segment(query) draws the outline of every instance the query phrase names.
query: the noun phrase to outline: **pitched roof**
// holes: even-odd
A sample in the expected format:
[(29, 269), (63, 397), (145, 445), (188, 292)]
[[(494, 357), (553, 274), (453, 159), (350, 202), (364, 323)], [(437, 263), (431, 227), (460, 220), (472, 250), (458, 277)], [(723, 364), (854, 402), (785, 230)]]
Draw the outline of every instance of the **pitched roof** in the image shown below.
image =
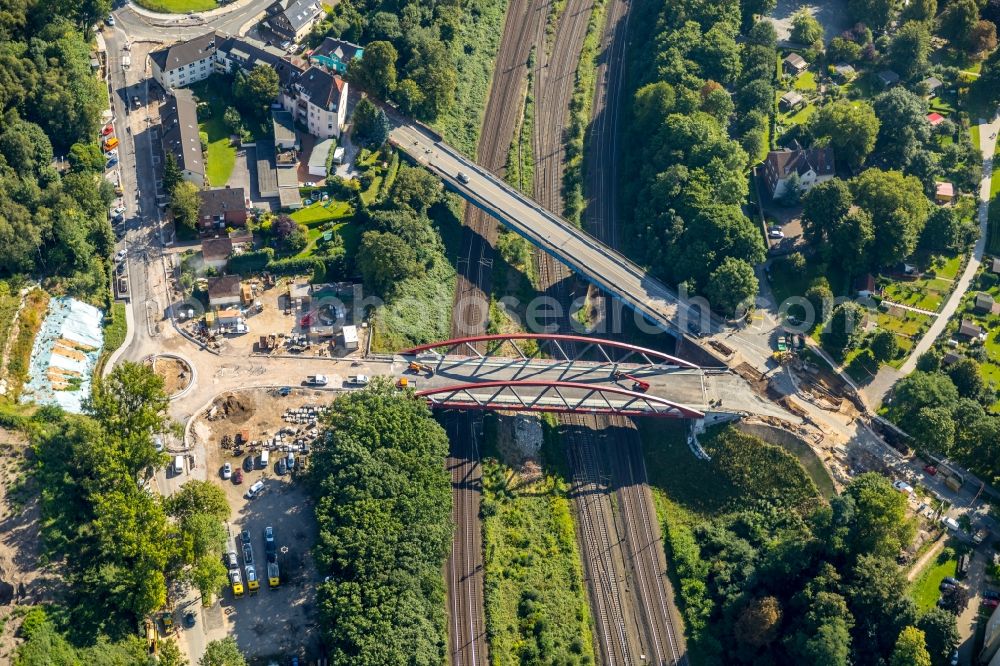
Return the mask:
[(943, 197), (953, 197), (955, 193), (954, 185), (949, 182), (935, 182), (936, 190), (936, 196)]
[(296, 31), (316, 18), (322, 10), (320, 3), (316, 0), (296, 0), (289, 4), (283, 13), (287, 19), (292, 28)]
[(232, 240), (227, 237), (220, 238), (204, 239), (201, 244), (203, 259), (206, 261), (210, 261), (228, 258), (232, 253), (233, 247)]
[(922, 83), (927, 87), (929, 91), (933, 91), (944, 84), (936, 77), (931, 76), (923, 80)]
[(777, 179), (783, 179), (789, 176), (794, 172), (801, 176), (810, 170), (815, 171), (818, 176), (833, 175), (835, 171), (834, 153), (831, 147), (826, 148), (773, 151), (767, 155), (767, 166), (769, 171), (773, 171)]
[(310, 57), (325, 56), (335, 56), (345, 63), (357, 57), (363, 52), (363, 48), (353, 43), (333, 38), (334, 37), (326, 37), (321, 44), (311, 52)]
[(975, 297), (975, 307), (978, 309), (991, 310), (994, 303), (994, 299), (990, 294), (983, 292), (978, 292)]
[(878, 77), (882, 84), (887, 86), (898, 82), (900, 78), (898, 74), (891, 70), (883, 70), (877, 74)]
[(161, 113), (162, 141), (164, 150), (173, 154), (179, 168), (203, 176), (205, 172), (197, 119), (197, 108), (192, 91), (186, 89), (178, 89), (168, 96)]
[(944, 119), (942, 115), (936, 112), (932, 112), (927, 115), (927, 119), (929, 123), (933, 126), (940, 124)]
[(150, 57), (159, 67), (163, 71), (168, 71), (179, 68), (213, 55), (216, 50), (216, 34), (213, 32), (151, 52)]
[(199, 209), (199, 218), (220, 218), (225, 216), (226, 212), (236, 210), (245, 211), (246, 207), (245, 192), (243, 188), (217, 188), (199, 191), (201, 202)]
[(230, 297), (238, 297), (240, 294), (240, 275), (226, 275), (218, 277), (209, 277), (207, 281), (208, 285), (208, 294), (210, 299), (229, 296)]
[(803, 96), (799, 93), (795, 91), (789, 91), (783, 94), (780, 101), (784, 103), (789, 106), (795, 106), (803, 101)]
[(297, 78), (294, 84), (308, 99), (311, 103), (326, 109), (333, 111), (337, 110), (343, 91), (345, 83), (340, 76), (334, 75), (317, 66), (312, 66)]
[(268, 66), (276, 71), (281, 85), (286, 87), (303, 69), (287, 58), (281, 50), (257, 40), (247, 37), (232, 37), (228, 36), (218, 42), (218, 51), (225, 55), (227, 59), (234, 61), (242, 68), (249, 71), (258, 64)]
[(787, 63), (792, 66), (798, 68), (804, 67), (808, 65), (807, 61), (799, 54), (793, 52), (784, 58), (783, 62)]
[(977, 337), (982, 334), (982, 329), (976, 324), (970, 320), (962, 319), (958, 334), (968, 337)]

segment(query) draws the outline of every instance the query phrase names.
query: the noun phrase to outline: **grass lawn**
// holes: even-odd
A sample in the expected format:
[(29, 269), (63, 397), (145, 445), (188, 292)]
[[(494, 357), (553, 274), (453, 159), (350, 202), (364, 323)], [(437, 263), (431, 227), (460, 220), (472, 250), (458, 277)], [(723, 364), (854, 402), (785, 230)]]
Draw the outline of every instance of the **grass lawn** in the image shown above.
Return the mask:
[(577, 654), (593, 660), (593, 645), (581, 563), (576, 541), (567, 483), (560, 478), (551, 476), (527, 483), (512, 469), (492, 458), (483, 463), (483, 490), (484, 590), (487, 630), (490, 642), (491, 662), (501, 664), (519, 663), (524, 644), (545, 644), (550, 654)]
[(956, 279), (963, 264), (964, 256), (960, 255), (950, 257), (942, 256), (933, 258), (932, 267), (938, 278), (950, 280)]
[(494, 64), (502, 33), (507, 4), (507, 0), (471, 0), (464, 5), (457, 28), (457, 38), (453, 41), (452, 56), (457, 68), (457, 87), (455, 93), (455, 104), (433, 124), (443, 134), (446, 141), (462, 153), (475, 158), (479, 135), (491, 82)]
[(297, 210), (289, 215), (292, 219), (307, 226), (312, 226), (339, 219), (352, 215), (353, 211), (347, 202), (341, 202), (332, 199), (326, 202), (315, 202), (309, 206)]
[(919, 611), (924, 612), (935, 606), (940, 596), (939, 587), (944, 578), (956, 576), (957, 560), (953, 557), (948, 556), (949, 551), (946, 549), (930, 562), (913, 583), (912, 594)]
[(815, 77), (815, 73), (811, 70), (807, 70), (799, 75), (795, 80), (794, 88), (798, 90), (804, 90), (809, 91), (816, 90), (817, 86)]
[(834, 295), (842, 295), (846, 292), (848, 284), (846, 276), (839, 272), (829, 271), (825, 274), (821, 273), (817, 262), (808, 262), (804, 270), (797, 270), (784, 261), (778, 260), (772, 263), (770, 269), (770, 285), (774, 296), (779, 304), (792, 297), (803, 297), (814, 280), (824, 276), (829, 282)]
[(126, 306), (123, 302), (113, 302), (110, 320), (105, 322), (104, 331), (104, 345), (99, 359), (95, 366), (94, 377), (100, 376), (107, 360), (113, 352), (117, 350), (124, 342), (127, 333)]
[(6, 346), (7, 341), (20, 301), (20, 296), (16, 291), (12, 294), (6, 282), (0, 282), (0, 351)]
[(979, 126), (974, 118), (970, 127), (970, 134), (972, 145), (978, 150), (980, 150)]
[(953, 103), (953, 99), (945, 94), (937, 96), (931, 99), (929, 103), (929, 111), (936, 112), (945, 117), (955, 113), (956, 109)]
[(796, 125), (801, 125), (806, 123), (811, 116), (817, 109), (815, 105), (811, 104), (807, 104), (793, 113), (789, 114), (778, 113), (778, 124), (786, 129), (790, 128)]
[(937, 311), (941, 306), (954, 286), (954, 281), (940, 278), (926, 278), (905, 282), (894, 282), (884, 287), (882, 291), (882, 297), (892, 302), (933, 312)]
[(191, 11), (200, 12), (217, 8), (219, 4), (214, 0), (136, 0), (137, 4), (152, 11), (167, 13), (186, 13)]
[(214, 187), (224, 187), (228, 181), (235, 166), (236, 150), (230, 140), (230, 132), (223, 120), (223, 115), (228, 104), (223, 91), (209, 85), (210, 80), (190, 86), (200, 102), (206, 102), (211, 108), (211, 118), (199, 118), (199, 129), (208, 134), (208, 148), (206, 158), (206, 173), (210, 185)]

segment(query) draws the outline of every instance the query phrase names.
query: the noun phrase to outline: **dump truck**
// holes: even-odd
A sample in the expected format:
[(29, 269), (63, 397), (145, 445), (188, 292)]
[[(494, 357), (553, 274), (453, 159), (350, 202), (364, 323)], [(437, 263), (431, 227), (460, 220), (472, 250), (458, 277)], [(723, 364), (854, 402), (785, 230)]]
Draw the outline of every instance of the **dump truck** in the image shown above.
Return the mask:
[(273, 589), (279, 587), (280, 583), (279, 568), (277, 562), (269, 562), (267, 565), (267, 571), (269, 587)]
[(346, 383), (351, 385), (362, 386), (367, 386), (370, 382), (370, 378), (366, 375), (358, 374), (360, 375), (351, 375), (347, 377)]

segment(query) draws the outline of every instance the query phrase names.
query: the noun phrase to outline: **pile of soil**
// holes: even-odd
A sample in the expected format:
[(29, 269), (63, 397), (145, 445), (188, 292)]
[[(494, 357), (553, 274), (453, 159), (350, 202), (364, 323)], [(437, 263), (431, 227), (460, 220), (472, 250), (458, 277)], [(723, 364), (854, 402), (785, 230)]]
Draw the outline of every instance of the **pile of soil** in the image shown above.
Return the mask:
[(155, 373), (164, 379), (164, 389), (168, 396), (173, 396), (187, 388), (191, 381), (191, 372), (187, 364), (175, 358), (167, 357), (155, 357), (152, 362), (153, 369)]
[(246, 397), (242, 398), (234, 394), (229, 394), (218, 399), (214, 405), (222, 415), (232, 423), (239, 424), (246, 422), (253, 416), (255, 410), (253, 406)]

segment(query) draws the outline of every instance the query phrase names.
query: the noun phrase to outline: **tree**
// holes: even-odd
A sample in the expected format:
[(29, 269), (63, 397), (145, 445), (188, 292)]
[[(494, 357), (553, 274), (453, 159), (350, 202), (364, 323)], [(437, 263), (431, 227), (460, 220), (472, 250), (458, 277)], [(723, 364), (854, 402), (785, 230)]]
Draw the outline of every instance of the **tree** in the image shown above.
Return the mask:
[(414, 55), (409, 65), (409, 76), (416, 84), (422, 95), (421, 103), (415, 107), (415, 111), (421, 118), (433, 120), (450, 108), (454, 102), (454, 96), (457, 85), (457, 73), (450, 55), (441, 41), (424, 41), (417, 42)]
[(759, 648), (769, 645), (777, 638), (782, 618), (782, 610), (780, 601), (776, 597), (768, 596), (752, 600), (740, 613), (734, 625), (734, 631), (737, 641), (753, 648)]
[(238, 133), (242, 130), (243, 126), (242, 118), (238, 110), (232, 106), (228, 106), (225, 110), (223, 117), (223, 121), (229, 130), (234, 133)]
[(932, 349), (919, 356), (916, 363), (916, 370), (926, 373), (932, 373), (938, 370), (941, 364), (941, 357), (939, 353)]
[(197, 514), (205, 514), (214, 518), (219, 522), (229, 518), (230, 510), (224, 491), (213, 483), (206, 481), (192, 480), (184, 483), (177, 492), (165, 499), (165, 508), (170, 515), (179, 519), (187, 518)]
[[(855, 663), (875, 664), (889, 657), (903, 628), (916, 623), (916, 606), (907, 594), (907, 583), (899, 568), (891, 558), (867, 554), (859, 556), (850, 574), (850, 581), (846, 587), (845, 595), (855, 619), (854, 635)], [(892, 489), (887, 479), (881, 479), (905, 505), (905, 497)], [(861, 476), (873, 476), (869, 473)]]
[(838, 304), (833, 310), (832, 315), (822, 335), (822, 342), (824, 347), (837, 358), (843, 358), (849, 350), (857, 346), (861, 336), (865, 319), (865, 309), (857, 304), (849, 302)]
[(733, 257), (727, 255), (716, 269), (712, 271), (705, 289), (707, 295), (715, 307), (728, 314), (736, 312), (738, 307), (752, 303), (758, 292), (759, 285), (752, 266), (744, 260)]
[(198, 187), (190, 181), (181, 181), (170, 191), (170, 208), (175, 222), (181, 226), (193, 231), (197, 226), (201, 201)]
[(922, 407), (906, 422), (906, 431), (923, 447), (933, 452), (941, 454), (948, 454), (951, 450), (955, 436), (955, 423), (950, 410), (944, 407)]
[(893, 487), (888, 479), (876, 473), (864, 473), (855, 478), (848, 486), (845, 493), (850, 499), (853, 511), (852, 524), (849, 536), (849, 552), (855, 556), (872, 555), (879, 557), (894, 558), (904, 544), (908, 544), (914, 532), (914, 526), (907, 516), (907, 498)]
[(900, 634), (890, 660), (890, 666), (931, 666), (931, 659), (926, 647), (924, 632), (912, 626), (904, 628)]
[(827, 47), (826, 54), (829, 61), (835, 63), (854, 63), (858, 61), (862, 52), (862, 46), (851, 40), (841, 37), (834, 37)]
[(848, 0), (848, 10), (853, 19), (868, 26), (874, 30), (880, 31), (885, 30), (894, 17), (896, 10), (896, 3), (892, 0)]
[(931, 22), (936, 17), (938, 4), (937, 0), (911, 0), (904, 8), (902, 12), (901, 19), (905, 21), (918, 21)]
[(440, 201), (442, 197), (442, 190), (440, 182), (435, 176), (426, 170), (417, 167), (401, 166), (398, 173), (392, 192), (391, 199), (395, 206), (412, 210), (417, 216), (424, 216), (429, 208)]
[(353, 117), (354, 121), (354, 135), (366, 140), (368, 144), (377, 148), (381, 147), (388, 138), (390, 127), (388, 119), (383, 109), (372, 104), (367, 98), (363, 98), (356, 106)]
[(914, 176), (905, 176), (897, 171), (882, 171), (878, 169), (868, 169), (850, 182), (856, 204), (871, 215), (875, 238), (872, 247), (873, 261), (876, 266), (890, 265), (903, 259), (911, 254), (915, 248), (917, 240), (926, 222), (929, 204), (919, 181)]
[(802, 198), (803, 209), (802, 214), (803, 231), (806, 238), (812, 245), (819, 246), (828, 240), (835, 226), (850, 210), (853, 204), (853, 196), (848, 185), (845, 181), (836, 178), (818, 184), (809, 190)]
[(158, 645), (159, 650), (158, 661), (158, 666), (188, 666), (188, 661), (181, 653), (176, 641), (168, 639), (166, 640), (161, 640)]
[(178, 165), (174, 154), (170, 151), (166, 151), (166, 155), (164, 165), (163, 184), (163, 188), (169, 195), (183, 180), (183, 175)]
[(969, 596), (967, 588), (962, 585), (956, 585), (943, 591), (941, 595), (941, 607), (948, 611), (955, 614), (956, 616), (962, 614), (967, 607), (969, 602)]
[(395, 47), (388, 41), (374, 41), (367, 44), (360, 61), (352, 62), (350, 72), (351, 79), (362, 88), (383, 99), (387, 99), (392, 93), (396, 87), (396, 63), (398, 59), (398, 54)]
[(792, 24), (791, 37), (792, 41), (803, 45), (812, 46), (823, 40), (823, 29), (819, 22), (804, 8), (797, 11), (792, 18)]
[(829, 243), (822, 247), (824, 257), (830, 262), (841, 267), (849, 276), (867, 270), (871, 263), (871, 247), (875, 239), (873, 223), (871, 217), (866, 211), (859, 209), (852, 209), (835, 223), (829, 234)]
[(395, 234), (369, 231), (363, 234), (357, 257), (357, 265), (366, 283), (379, 293), (384, 294), (390, 293), (397, 282), (420, 273), (422, 268), (418, 262), (414, 249)]
[(979, 78), (973, 83), (973, 89), (980, 98), (986, 102), (992, 104), (1000, 99), (1000, 50), (996, 50), (988, 56), (981, 66)]
[(247, 666), (247, 663), (236, 642), (233, 637), (225, 637), (227, 638), (212, 641), (207, 644), (205, 652), (199, 662), (199, 666)]
[(280, 90), (280, 81), (276, 70), (269, 66), (257, 63), (249, 73), (237, 73), (234, 91), (237, 99), (247, 111), (258, 117), (262, 117), (271, 104), (277, 97)]
[(979, 11), (975, 0), (955, 0), (949, 4), (940, 16), (940, 24), (939, 31), (941, 35), (952, 42), (957, 48), (964, 48), (968, 47), (968, 41), (976, 27), (979, 20)]
[(885, 329), (878, 329), (870, 338), (869, 345), (876, 360), (881, 363), (887, 362), (893, 359), (898, 351), (898, 342), (895, 335), (891, 332)]
[(776, 0), (744, 0), (739, 3), (741, 9), (742, 19), (741, 24), (743, 28), (749, 28), (753, 25), (749, 32), (752, 33), (759, 26), (763, 24), (771, 25), (768, 21), (764, 20), (754, 22), (755, 17), (760, 16), (765, 16), (773, 10), (776, 5)]
[[(760, 20), (752, 24), (754, 26), (746, 33), (746, 44), (756, 46), (762, 46), (770, 48), (774, 48), (777, 40), (777, 35), (773, 24), (767, 20)], [(776, 0), (764, 0), (769, 4), (774, 4)], [(759, 14), (763, 14), (767, 12), (756, 12)], [(745, 8), (747, 3), (743, 3)]]
[(930, 126), (926, 118), (927, 112), (927, 101), (906, 89), (897, 86), (879, 95), (874, 101), (874, 110), (881, 122), (876, 148), (877, 152), (883, 163), (893, 168), (906, 170), (918, 152), (924, 150), (931, 137)]
[(888, 60), (892, 68), (904, 79), (911, 79), (921, 75), (927, 70), (931, 48), (930, 42), (931, 38), (930, 31), (925, 23), (917, 21), (910, 21), (903, 25), (893, 38), (888, 51)]
[(980, 20), (973, 29), (966, 40), (966, 47), (969, 52), (973, 54), (979, 54), (993, 51), (997, 45), (997, 31), (996, 24), (988, 20)]
[(72, 145), (68, 156), (68, 160), (74, 171), (93, 172), (98, 173), (103, 171), (105, 167), (105, 159), (99, 144), (93, 142), (81, 143), (79, 142)]
[(947, 368), (947, 374), (958, 391), (959, 396), (978, 400), (983, 392), (985, 385), (979, 365), (973, 358), (964, 357)]
[(826, 278), (822, 276), (812, 283), (807, 290), (804, 296), (813, 307), (813, 312), (815, 319), (809, 324), (821, 323), (825, 321), (827, 316), (832, 314), (834, 295)]
[(935, 607), (923, 614), (917, 624), (917, 628), (924, 632), (926, 645), (932, 662), (935, 666), (946, 666), (950, 660), (950, 656), (960, 641), (960, 636), (957, 628), (956, 617), (943, 609)]
[(307, 236), (307, 229), (288, 215), (281, 214), (271, 222), (271, 235), (283, 250), (289, 253), (296, 253), (304, 249), (308, 241)]
[(829, 141), (834, 148), (838, 157), (846, 160), (853, 170), (859, 168), (874, 148), (879, 131), (880, 122), (873, 108), (864, 101), (855, 102), (839, 100), (820, 108), (812, 117), (809, 123), (810, 133), (818, 139)]

